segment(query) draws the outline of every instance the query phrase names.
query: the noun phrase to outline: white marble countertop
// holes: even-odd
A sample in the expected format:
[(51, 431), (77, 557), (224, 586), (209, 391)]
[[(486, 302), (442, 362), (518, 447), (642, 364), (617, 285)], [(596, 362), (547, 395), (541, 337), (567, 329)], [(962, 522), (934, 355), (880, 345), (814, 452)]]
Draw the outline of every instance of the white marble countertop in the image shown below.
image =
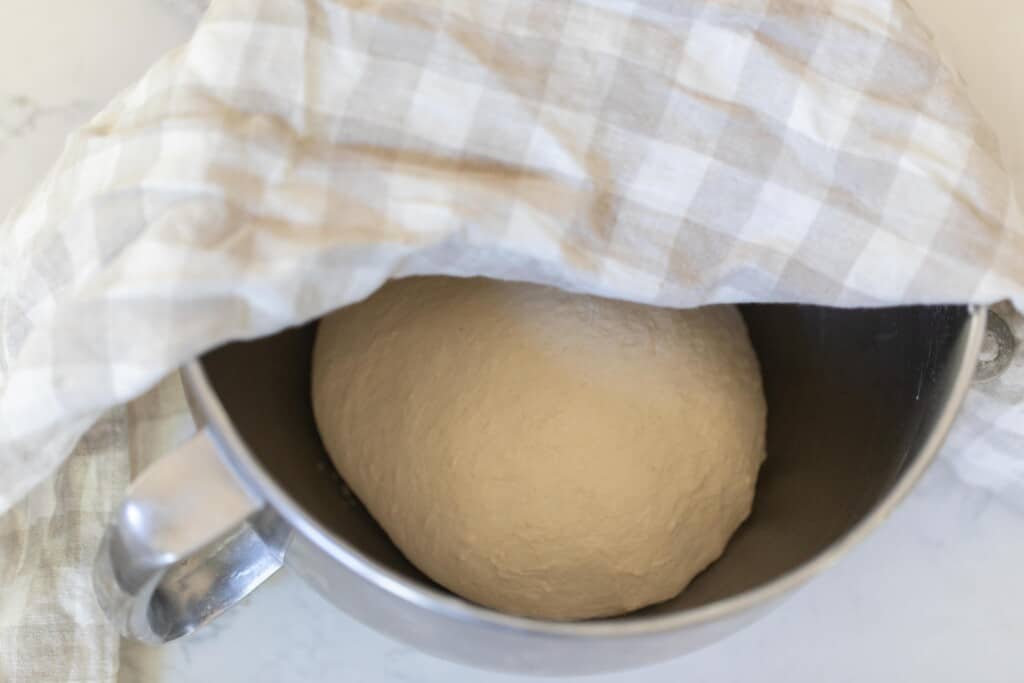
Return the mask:
[[(755, 625), (717, 645), (673, 662), (635, 672), (586, 679), (602, 683), (633, 681), (776, 681), (785, 683), (891, 681), (1009, 683), (1024, 680), (1024, 504), (1002, 500), (961, 483), (941, 459), (889, 522), (838, 565)], [(187, 39), (202, 0), (4, 0), (0, 5), (0, 215), (22, 200), (59, 153), (64, 135), (141, 74), (156, 57)], [(508, 682), (533, 679), (480, 672), (427, 656), (368, 630), (337, 611), (285, 570), (217, 623), (197, 635), (159, 650), (125, 645), (121, 678), (125, 682), (315, 683), (322, 681)], [(1024, 82), (1017, 71), (1024, 62), (1024, 4), (1017, 0), (915, 0), (915, 5), (935, 32), (942, 50), (965, 78), (980, 110), (997, 128), (1020, 188), (1024, 187)]]

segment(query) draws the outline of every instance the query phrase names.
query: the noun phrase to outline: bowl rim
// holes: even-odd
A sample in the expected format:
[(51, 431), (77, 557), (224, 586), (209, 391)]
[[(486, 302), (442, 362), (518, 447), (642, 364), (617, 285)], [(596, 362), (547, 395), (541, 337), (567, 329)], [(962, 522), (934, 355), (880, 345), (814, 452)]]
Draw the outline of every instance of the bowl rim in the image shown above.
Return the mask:
[(421, 584), (374, 561), (306, 513), (299, 502), (283, 489), (266, 471), (241, 439), (206, 375), (201, 358), (191, 360), (181, 371), (192, 409), (201, 411), (220, 457), (245, 486), (279, 514), (296, 531), (345, 568), (380, 589), (415, 606), (447, 618), (479, 626), (515, 631), (520, 634), (588, 639), (632, 637), (665, 633), (725, 619), (779, 599), (837, 562), (842, 556), (881, 524), (906, 497), (935, 458), (956, 417), (970, 388), (986, 327), (987, 306), (966, 306), (967, 318), (960, 334), (964, 336), (962, 355), (947, 400), (935, 422), (935, 426), (909, 466), (898, 478), (888, 493), (857, 523), (807, 562), (757, 586), (728, 597), (677, 613), (645, 616), (622, 616), (583, 621), (557, 622), (507, 614), (474, 603), (435, 587)]

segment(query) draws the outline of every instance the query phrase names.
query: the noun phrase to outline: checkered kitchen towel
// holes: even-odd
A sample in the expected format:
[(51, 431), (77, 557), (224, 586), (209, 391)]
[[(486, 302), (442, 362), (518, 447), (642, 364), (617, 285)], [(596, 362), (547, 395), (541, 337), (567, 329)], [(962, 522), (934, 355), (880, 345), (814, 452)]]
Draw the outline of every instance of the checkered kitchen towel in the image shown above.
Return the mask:
[[(418, 273), (485, 274), (669, 306), (742, 301), (792, 301), (847, 306), (1010, 299), (1024, 306), (1024, 230), (992, 133), (979, 121), (903, 0), (216, 0), (188, 45), (166, 57), (71, 140), (57, 167), (28, 204), (0, 226), (0, 508), (10, 507), (64, 460), (78, 439), (103, 412), (140, 394), (180, 363), (228, 339), (264, 335), (366, 296), (388, 278)], [(972, 403), (973, 441), (1018, 464), (1024, 435), (1024, 407), (1004, 398)], [(16, 534), (4, 536), (3, 575), (23, 584), (55, 572), (41, 557), (9, 571), (9, 549), (24, 553), (27, 542)]]
[(186, 440), (194, 429), (178, 373), (173, 373), (156, 387), (128, 405), (112, 409), (79, 441), (71, 455), (54, 475), (0, 518), (0, 683), (49, 683), (91, 681), (137, 683), (131, 672), (119, 672), (119, 638), (98, 609), (92, 591), (90, 569), (103, 529), (131, 477), (159, 456)]

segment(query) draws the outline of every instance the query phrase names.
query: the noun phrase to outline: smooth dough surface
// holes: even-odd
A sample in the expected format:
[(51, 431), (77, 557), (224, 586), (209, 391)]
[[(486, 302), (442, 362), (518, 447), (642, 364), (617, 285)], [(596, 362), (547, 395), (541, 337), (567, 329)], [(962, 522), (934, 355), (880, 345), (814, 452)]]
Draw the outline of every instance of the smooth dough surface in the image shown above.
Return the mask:
[(679, 311), (572, 294), (543, 286), (478, 279), (420, 277), (391, 282), (367, 300), (333, 313), (321, 322), (314, 351), (313, 402), (316, 420), (327, 450), (346, 481), (406, 557), (435, 581), (467, 599), (509, 613), (556, 620), (572, 620), (620, 614), (671, 598), (721, 554), (730, 536), (750, 512), (758, 470), (765, 456), (765, 406), (758, 363), (739, 312), (731, 305)]

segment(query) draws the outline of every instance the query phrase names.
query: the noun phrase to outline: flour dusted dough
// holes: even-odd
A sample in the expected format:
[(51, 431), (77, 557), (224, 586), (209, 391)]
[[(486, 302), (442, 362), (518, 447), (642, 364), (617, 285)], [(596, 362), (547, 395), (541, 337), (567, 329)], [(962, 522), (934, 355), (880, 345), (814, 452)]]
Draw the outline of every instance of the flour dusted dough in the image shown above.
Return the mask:
[(432, 277), (393, 281), (366, 301), (331, 314), (321, 324), (314, 352), (313, 395), (316, 420), (328, 451), (346, 481), (404, 554), (428, 576), (462, 597), (510, 613), (561, 621), (619, 614), (673, 597), (722, 552), (731, 534), (749, 513), (758, 469), (764, 458), (765, 407), (758, 364), (739, 313), (729, 306), (677, 311), (571, 294), (538, 285)]

